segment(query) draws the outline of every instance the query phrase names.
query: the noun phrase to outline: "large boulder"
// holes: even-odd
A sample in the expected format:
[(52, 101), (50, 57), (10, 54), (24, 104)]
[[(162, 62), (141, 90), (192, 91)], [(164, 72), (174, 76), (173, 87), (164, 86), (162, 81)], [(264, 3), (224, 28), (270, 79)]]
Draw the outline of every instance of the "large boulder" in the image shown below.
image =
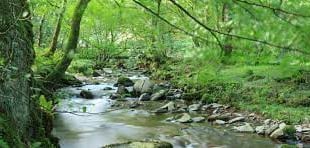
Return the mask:
[(126, 77), (119, 77), (116, 84), (113, 86), (117, 86), (122, 85), (126, 87), (129, 87), (134, 85), (134, 82), (130, 79)]
[(130, 142), (114, 144), (103, 146), (103, 148), (173, 148), (173, 145), (167, 142), (161, 141), (133, 141), (131, 142)]
[(94, 95), (92, 94), (93, 93), (87, 90), (82, 90), (80, 93), (80, 97), (87, 99), (93, 99), (94, 97)]
[(139, 93), (137, 94), (147, 93), (151, 93), (154, 86), (154, 83), (152, 81), (148, 80), (139, 80), (137, 81), (136, 81), (133, 88), (134, 88), (134, 92)]

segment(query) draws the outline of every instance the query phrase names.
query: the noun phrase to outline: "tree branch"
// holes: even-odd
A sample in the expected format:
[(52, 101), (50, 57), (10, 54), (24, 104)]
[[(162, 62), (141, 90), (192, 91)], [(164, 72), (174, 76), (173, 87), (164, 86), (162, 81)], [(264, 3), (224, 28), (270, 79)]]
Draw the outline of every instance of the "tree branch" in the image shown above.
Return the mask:
[(262, 40), (260, 40), (243, 36), (239, 35), (233, 34), (222, 32), (218, 30), (211, 28), (207, 26), (200, 21), (191, 14), (184, 8), (174, 0), (168, 0), (176, 6), (182, 11), (189, 17), (194, 21), (205, 29), (210, 32), (216, 33), (227, 36), (231, 36), (231, 37), (245, 40), (262, 44), (277, 48), (283, 49), (283, 48), (287, 49), (291, 51), (296, 51), (305, 54), (310, 54), (310, 52), (307, 52), (296, 48), (292, 48), (288, 46), (283, 46), (272, 43)]
[[(178, 30), (186, 34), (186, 35), (190, 35), (189, 36), (197, 38), (207, 42), (211, 42), (205, 38), (198, 36), (185, 30), (184, 29), (173, 24), (166, 19), (159, 15), (155, 12), (141, 3), (136, 0), (133, 0), (135, 3), (142, 7), (147, 11), (153, 15), (157, 17), (161, 20), (165, 22), (165, 23)], [(213, 34), (217, 41), (220, 47), (223, 49), (223, 47), (218, 38), (215, 34)]]
[(260, 7), (268, 9), (275, 11), (276, 11), (290, 15), (292, 15), (302, 17), (310, 17), (309, 15), (299, 14), (300, 13), (291, 12), (284, 10), (280, 8), (277, 8), (265, 5), (252, 2), (251, 2), (244, 0), (233, 0), (235, 1), (249, 5)]

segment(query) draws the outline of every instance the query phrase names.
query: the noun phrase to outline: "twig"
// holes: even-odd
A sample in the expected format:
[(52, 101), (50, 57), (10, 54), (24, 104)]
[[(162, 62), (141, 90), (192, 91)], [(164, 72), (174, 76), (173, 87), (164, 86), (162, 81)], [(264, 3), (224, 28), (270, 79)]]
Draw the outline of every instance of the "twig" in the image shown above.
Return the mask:
[(176, 6), (182, 11), (189, 17), (194, 21), (204, 28), (210, 32), (212, 32), (220, 34), (227, 36), (229, 36), (240, 39), (247, 40), (249, 41), (258, 43), (267, 45), (273, 47), (283, 49), (287, 49), (291, 51), (296, 51), (305, 54), (310, 54), (310, 52), (307, 52), (296, 48), (292, 48), (288, 46), (283, 46), (272, 43), (262, 40), (260, 40), (243, 36), (239, 35), (233, 34), (222, 32), (220, 31), (209, 27), (204, 24), (192, 15), (184, 8), (174, 0), (168, 0)]
[(260, 7), (268, 9), (275, 11), (276, 11), (287, 14), (301, 17), (310, 17), (309, 15), (299, 14), (300, 13), (291, 12), (284, 10), (280, 8), (277, 8), (265, 5), (252, 2), (251, 2), (244, 0), (233, 0), (235, 1), (249, 5)]

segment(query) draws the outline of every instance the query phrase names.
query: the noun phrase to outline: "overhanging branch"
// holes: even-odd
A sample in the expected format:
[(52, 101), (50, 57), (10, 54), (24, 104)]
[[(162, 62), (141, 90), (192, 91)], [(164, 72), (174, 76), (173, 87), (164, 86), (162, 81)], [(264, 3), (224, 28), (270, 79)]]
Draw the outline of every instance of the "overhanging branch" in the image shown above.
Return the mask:
[(168, 0), (177, 7), (184, 13), (189, 17), (195, 22), (201, 26), (208, 31), (211, 32), (223, 35), (228, 36), (235, 38), (236, 38), (249, 41), (258, 43), (266, 45), (277, 48), (290, 50), (291, 51), (296, 51), (305, 54), (310, 54), (310, 52), (307, 52), (296, 48), (292, 48), (289, 46), (283, 46), (272, 43), (262, 40), (260, 40), (243, 36), (219, 31), (219, 30), (214, 29), (207, 26), (191, 14), (183, 7), (174, 0)]

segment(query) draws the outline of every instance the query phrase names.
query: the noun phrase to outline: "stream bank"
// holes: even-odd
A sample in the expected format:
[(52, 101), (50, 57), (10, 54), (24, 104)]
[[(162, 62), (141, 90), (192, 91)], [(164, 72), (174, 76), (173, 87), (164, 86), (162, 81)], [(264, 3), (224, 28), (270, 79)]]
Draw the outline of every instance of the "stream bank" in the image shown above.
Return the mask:
[[(280, 144), (269, 139), (253, 134), (255, 131), (254, 127), (246, 126), (251, 117), (254, 117), (255, 124), (262, 120), (254, 114), (237, 113), (234, 109), (229, 106), (218, 104), (209, 104), (203, 105), (198, 102), (187, 102), (179, 99), (175, 100), (146, 101), (142, 101), (140, 97), (132, 97), (127, 94), (133, 92), (133, 87), (126, 87), (125, 94), (121, 94), (120, 88), (115, 85), (119, 76), (123, 76), (128, 77), (135, 82), (149, 79), (145, 76), (141, 75), (141, 72), (134, 72), (122, 71), (116, 72), (107, 69), (98, 76), (92, 78), (78, 77), (85, 83), (83, 85), (64, 88), (59, 91), (66, 99), (62, 100), (57, 110), (57, 114), (54, 122), (54, 135), (60, 138), (60, 146), (66, 148), (99, 147), (110, 144), (130, 141), (149, 140), (158, 140), (170, 142), (175, 147), (273, 147), (280, 147)], [(92, 99), (86, 99), (81, 97), (81, 91), (86, 91), (92, 94)], [(175, 90), (173, 96), (178, 97), (179, 91)], [(234, 126), (235, 130), (244, 130), (235, 133), (230, 125)], [(160, 88), (171, 86), (163, 83)], [(204, 122), (206, 120), (211, 122)]]

